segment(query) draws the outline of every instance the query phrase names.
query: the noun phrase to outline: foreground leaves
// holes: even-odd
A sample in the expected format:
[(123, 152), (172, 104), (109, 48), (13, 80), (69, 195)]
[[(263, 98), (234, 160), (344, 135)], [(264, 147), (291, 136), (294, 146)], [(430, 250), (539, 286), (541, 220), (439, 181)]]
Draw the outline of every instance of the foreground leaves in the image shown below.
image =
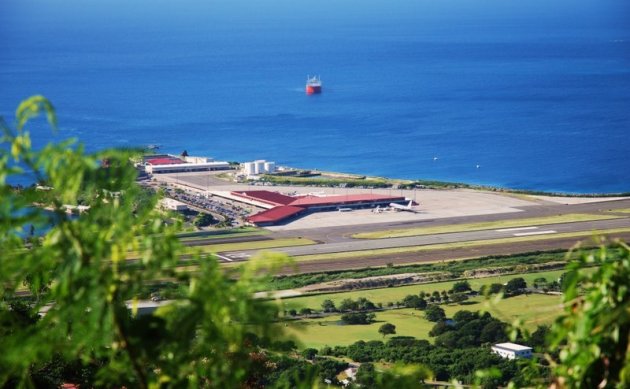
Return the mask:
[[(167, 226), (155, 209), (156, 198), (147, 198), (135, 182), (137, 172), (129, 162), (135, 151), (108, 150), (95, 155), (85, 154), (82, 147), (73, 141), (51, 144), (38, 151), (32, 149), (26, 125), (29, 119), (44, 112), (53, 126), (57, 123), (51, 103), (39, 95), (22, 103), (16, 112), (17, 132), (3, 123), (0, 150), (0, 347), (0, 386), (36, 387), (52, 361), (59, 360), (89, 371), (87, 376), (76, 375), (76, 380), (91, 386), (162, 387), (235, 387), (245, 379), (250, 363), (249, 353), (255, 347), (244, 340), (253, 333), (261, 338), (272, 336), (270, 324), (278, 314), (275, 306), (251, 298), (261, 266), (257, 261), (239, 271), (237, 282), (225, 276), (213, 257), (195, 256), (200, 265), (195, 275), (175, 271), (178, 264), (180, 247), (175, 235), (178, 226)], [(146, 286), (160, 280), (171, 280), (184, 285), (184, 297), (146, 316), (136, 316), (133, 308)], [(7, 179), (28, 170), (46, 185), (45, 191), (32, 188), (16, 189), (7, 185)], [(79, 204), (90, 208), (78, 216), (68, 215), (67, 208)], [(40, 238), (28, 232), (36, 228), (50, 230)], [(282, 262), (283, 257), (264, 262)], [(106, 158), (106, 167), (100, 164)]]

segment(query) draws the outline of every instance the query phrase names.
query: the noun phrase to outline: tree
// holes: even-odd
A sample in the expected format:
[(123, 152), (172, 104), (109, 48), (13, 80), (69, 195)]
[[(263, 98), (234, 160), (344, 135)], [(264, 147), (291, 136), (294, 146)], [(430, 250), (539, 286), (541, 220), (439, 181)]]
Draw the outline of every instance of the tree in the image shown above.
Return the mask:
[[(106, 386), (148, 388), (167, 384), (173, 387), (194, 387), (211, 385), (215, 387), (240, 387), (253, 369), (255, 345), (245, 341), (247, 333), (266, 335), (271, 333), (270, 322), (277, 317), (277, 306), (252, 298), (263, 263), (258, 259), (225, 274), (214, 257), (191, 254), (198, 266), (194, 273), (175, 272), (182, 250), (176, 235), (178, 225), (167, 226), (155, 208), (156, 200), (138, 202), (142, 191), (135, 182), (136, 171), (129, 161), (135, 150), (108, 150), (86, 155), (82, 146), (71, 141), (48, 145), (38, 150), (32, 149), (30, 135), (26, 127), (30, 119), (44, 112), (52, 126), (56, 126), (56, 117), (51, 103), (40, 95), (23, 102), (17, 109), (15, 130), (1, 122), (0, 155), (0, 279), (0, 322), (5, 323), (15, 313), (8, 306), (28, 277), (33, 299), (25, 314), (34, 317), (45, 306), (50, 307), (46, 315), (32, 323), (22, 324), (13, 320), (9, 330), (0, 335), (0, 387), (35, 387), (36, 369), (59, 360), (61, 364), (76, 364), (74, 371), (92, 368), (94, 380), (89, 386)], [(148, 315), (138, 316), (134, 306), (148, 284), (161, 279), (173, 279), (182, 285), (182, 295), (172, 303)], [(6, 182), (26, 170), (53, 189), (49, 190), (51, 214), (31, 205), (38, 195), (34, 188), (16, 193)], [(28, 225), (49, 225), (52, 220), (55, 226), (27, 250), (20, 234)], [(63, 204), (77, 204), (80, 197), (90, 209), (73, 219), (65, 213)], [(277, 266), (287, 262), (280, 255), (270, 255), (265, 259)], [(108, 158), (108, 166), (101, 166), (99, 160)]]
[(545, 277), (539, 277), (535, 279), (533, 283), (533, 287), (538, 289), (539, 288), (545, 288), (547, 285), (547, 281)]
[(354, 311), (358, 309), (358, 304), (354, 301), (351, 299), (347, 298), (343, 300), (342, 300), (339, 305), (339, 310), (343, 312), (346, 311)]
[(305, 359), (310, 360), (314, 360), (315, 356), (318, 354), (318, 350), (313, 348), (307, 348), (302, 351), (302, 355)]
[(356, 378), (356, 383), (363, 387), (370, 388), (375, 387), (376, 381), (376, 372), (373, 363), (362, 363), (359, 367), (357, 371)]
[(381, 325), (378, 331), (384, 337), (388, 335), (396, 334), (396, 326), (390, 323), (386, 323), (382, 325)]
[(446, 316), (444, 310), (440, 307), (436, 305), (430, 305), (425, 311), (425, 318), (430, 321), (435, 322), (437, 322), (442, 321), (446, 319)]
[(343, 323), (351, 325), (364, 324), (369, 324), (373, 322), (376, 316), (372, 313), (358, 312), (349, 312), (351, 313), (346, 313), (341, 316), (341, 319)]
[(299, 312), (300, 315), (304, 316), (312, 314), (313, 310), (309, 308), (301, 308)]
[(450, 298), (451, 302), (458, 303), (460, 303), (467, 300), (468, 299), (468, 295), (464, 293), (455, 293), (450, 296)]
[[(549, 336), (548, 351), (559, 350), (557, 364), (553, 369), (555, 377), (554, 383), (557, 388), (590, 387), (622, 388), (630, 386), (629, 358), (630, 322), (630, 289), (627, 284), (630, 279), (630, 247), (623, 243), (615, 243), (609, 250), (602, 239), (599, 249), (594, 252), (580, 252), (573, 254), (561, 283), (565, 289), (563, 297), (564, 313), (553, 323)], [(619, 254), (617, 259), (609, 254), (612, 249), (618, 250)]]
[(423, 299), (416, 295), (408, 295), (402, 300), (403, 305), (409, 308), (419, 309), (422, 310), (426, 308), (427, 304), (427, 302)]
[(357, 310), (373, 310), (377, 307), (371, 301), (363, 297), (359, 297), (356, 302)]
[(503, 291), (504, 287), (502, 284), (496, 283), (494, 283), (490, 285), (483, 285), (480, 289), (480, 294), (485, 295), (499, 294)]
[(516, 294), (521, 293), (525, 288), (526, 290), (527, 286), (526, 282), (523, 278), (519, 277), (517, 278), (512, 279), (506, 283), (505, 289), (506, 293), (511, 294)]
[(530, 346), (537, 350), (544, 350), (546, 343), (546, 339), (550, 331), (550, 327), (543, 325), (539, 325), (535, 331), (531, 335), (528, 341), (529, 346)]
[(332, 312), (336, 312), (336, 307), (333, 301), (329, 299), (327, 299), (323, 301), (321, 306), (322, 306), (323, 311), (327, 313)]
[(462, 280), (464, 281), (459, 281), (454, 283), (452, 290), (455, 293), (462, 293), (467, 292), (472, 290), (468, 281), (466, 280)]
[(194, 220), (193, 223), (196, 227), (204, 227), (208, 226), (214, 222), (214, 218), (211, 214), (205, 213), (202, 212), (197, 215)]

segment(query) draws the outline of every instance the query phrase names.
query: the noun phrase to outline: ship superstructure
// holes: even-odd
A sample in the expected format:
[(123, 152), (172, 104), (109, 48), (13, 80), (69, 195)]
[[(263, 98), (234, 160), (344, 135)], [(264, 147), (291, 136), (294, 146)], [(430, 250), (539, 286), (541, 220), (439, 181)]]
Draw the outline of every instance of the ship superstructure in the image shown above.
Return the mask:
[(321, 80), (319, 76), (312, 76), (314, 77), (307, 76), (306, 89), (306, 93), (309, 94), (317, 94), (321, 93), (322, 85)]

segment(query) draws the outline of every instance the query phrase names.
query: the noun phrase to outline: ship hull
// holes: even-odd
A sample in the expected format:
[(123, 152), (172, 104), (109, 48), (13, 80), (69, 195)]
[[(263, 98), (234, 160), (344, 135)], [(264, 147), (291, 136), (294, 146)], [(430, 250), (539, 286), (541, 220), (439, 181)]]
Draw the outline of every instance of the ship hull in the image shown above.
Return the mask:
[(306, 94), (317, 94), (321, 93), (321, 86), (315, 86), (307, 85), (306, 88)]

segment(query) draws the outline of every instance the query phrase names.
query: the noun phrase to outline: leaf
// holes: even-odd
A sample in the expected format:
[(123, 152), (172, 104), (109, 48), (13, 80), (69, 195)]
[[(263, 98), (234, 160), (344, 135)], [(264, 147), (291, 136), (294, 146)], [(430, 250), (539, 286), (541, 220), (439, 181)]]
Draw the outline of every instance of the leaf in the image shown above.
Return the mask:
[(20, 133), (28, 120), (37, 116), (43, 111), (45, 112), (49, 123), (55, 132), (57, 129), (57, 121), (54, 108), (51, 102), (42, 95), (35, 95), (21, 102), (16, 111), (17, 128)]

